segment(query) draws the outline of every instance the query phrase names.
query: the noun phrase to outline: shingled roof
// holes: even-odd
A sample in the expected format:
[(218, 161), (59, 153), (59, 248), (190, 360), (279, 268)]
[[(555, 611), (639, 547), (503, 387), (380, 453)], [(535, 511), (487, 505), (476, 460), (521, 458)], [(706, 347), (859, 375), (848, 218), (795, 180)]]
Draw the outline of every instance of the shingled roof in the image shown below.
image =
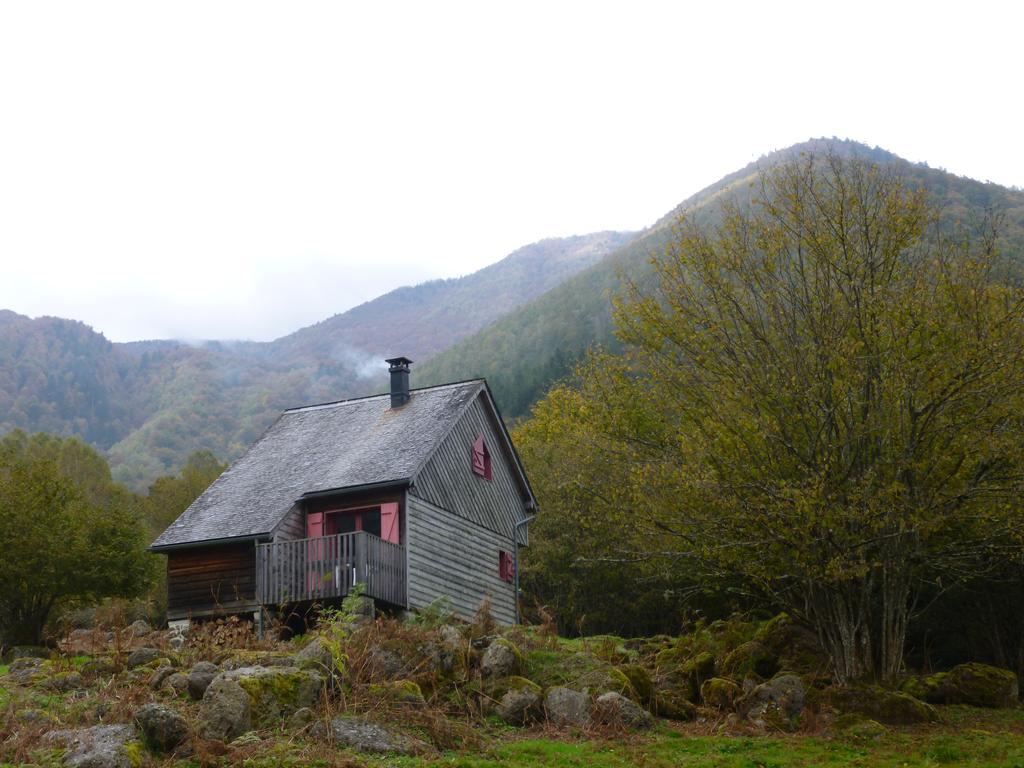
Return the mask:
[(242, 457), (229, 468), (150, 546), (153, 550), (221, 539), (255, 537), (270, 534), (298, 499), (305, 494), (411, 480), (485, 385), (482, 379), (413, 390), (410, 401), (398, 409), (391, 408), (388, 394), (287, 410)]

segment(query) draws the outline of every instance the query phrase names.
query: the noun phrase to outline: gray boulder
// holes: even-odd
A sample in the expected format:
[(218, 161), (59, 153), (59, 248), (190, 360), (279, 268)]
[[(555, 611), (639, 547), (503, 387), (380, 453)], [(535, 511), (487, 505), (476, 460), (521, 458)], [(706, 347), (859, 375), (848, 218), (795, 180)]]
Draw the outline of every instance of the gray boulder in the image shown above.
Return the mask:
[(175, 694), (180, 696), (186, 694), (188, 690), (188, 678), (184, 673), (178, 672), (174, 672), (164, 680), (163, 687), (171, 689)]
[(27, 669), (37, 669), (43, 667), (45, 663), (44, 659), (37, 657), (19, 657), (11, 662), (8, 669), (8, 674)]
[(438, 631), (439, 638), (444, 646), (455, 652), (463, 652), (467, 645), (466, 640), (458, 628), (449, 624), (445, 624), (440, 627)]
[(316, 637), (304, 646), (294, 657), (297, 667), (305, 669), (312, 669), (327, 676), (333, 675), (335, 670), (335, 660), (332, 652), (322, 637)]
[(18, 722), (31, 725), (43, 724), (53, 722), (54, 720), (53, 716), (43, 710), (34, 708), (19, 710), (15, 712), (15, 718)]
[(205, 692), (208, 687), (220, 671), (216, 664), (206, 661), (200, 661), (192, 667), (187, 676), (187, 689), (190, 697), (196, 700), (202, 699)]
[(361, 717), (353, 716), (343, 716), (332, 719), (328, 725), (320, 721), (312, 728), (312, 735), (335, 745), (350, 747), (362, 752), (375, 753), (393, 753), (407, 755), (419, 753), (425, 750), (424, 744), (400, 732), (379, 725)]
[(188, 727), (185, 718), (180, 714), (171, 708), (161, 704), (152, 703), (143, 706), (136, 711), (134, 721), (142, 734), (143, 740), (148, 747), (154, 751), (166, 753), (171, 752), (188, 738)]
[(8, 669), (8, 676), (12, 682), (23, 685), (28, 685), (43, 678), (48, 667), (48, 663), (42, 659), (35, 657), (20, 657), (11, 663)]
[(768, 719), (774, 721), (781, 719), (789, 721), (798, 716), (803, 710), (806, 698), (805, 685), (797, 675), (783, 674), (757, 686), (737, 704), (737, 709), (749, 719), (755, 721)]
[(199, 734), (204, 739), (228, 742), (252, 729), (252, 721), (249, 696), (237, 681), (218, 676), (207, 687), (199, 707)]
[(369, 654), (369, 662), (371, 678), (376, 680), (383, 679), (399, 679), (405, 676), (407, 665), (400, 655), (385, 648), (377, 647), (371, 650)]
[(492, 677), (497, 678), (506, 677), (518, 674), (521, 664), (521, 655), (517, 648), (509, 641), (503, 638), (496, 638), (487, 648), (483, 655), (481, 662), (481, 672), (484, 677)]
[(156, 690), (161, 689), (168, 678), (176, 672), (175, 668), (169, 665), (165, 665), (157, 668), (151, 677), (149, 683), (151, 689)]
[(324, 690), (324, 677), (314, 670), (301, 670), (294, 667), (262, 667), (256, 666), (223, 672), (215, 678), (211, 686), (222, 680), (237, 683), (248, 696), (252, 725), (260, 728), (273, 726), (302, 708), (312, 708), (318, 703)]
[(597, 697), (594, 703), (592, 717), (595, 722), (611, 725), (620, 725), (633, 729), (645, 729), (651, 727), (653, 720), (651, 714), (626, 697), (614, 691), (609, 691)]
[(150, 663), (160, 658), (164, 655), (160, 650), (150, 647), (143, 647), (135, 650), (130, 654), (127, 660), (127, 668), (133, 669)]
[(28, 658), (49, 659), (51, 654), (49, 650), (43, 646), (27, 645), (18, 645), (12, 647), (5, 653), (3, 657), (6, 662), (13, 665), (14, 661)]
[(511, 686), (500, 698), (496, 711), (503, 721), (511, 725), (523, 726), (541, 716), (543, 710), (541, 697), (542, 689), (530, 681), (523, 679), (519, 685)]
[(589, 698), (586, 694), (564, 687), (557, 686), (549, 689), (544, 699), (544, 708), (548, 721), (557, 726), (583, 726), (588, 723), (590, 703)]
[(128, 743), (137, 737), (135, 727), (129, 724), (99, 725), (84, 729), (52, 731), (43, 737), (43, 744), (67, 748), (64, 758), (64, 765), (74, 768), (133, 768), (133, 762), (126, 747)]
[(450, 673), (463, 663), (468, 651), (468, 643), (456, 627), (449, 625), (444, 625), (439, 628), (436, 641), (428, 643), (424, 650), (425, 654), (429, 657), (434, 668), (444, 674)]
[(288, 728), (291, 730), (303, 730), (309, 727), (316, 718), (314, 711), (310, 708), (305, 707), (299, 709), (288, 718)]
[(80, 671), (83, 675), (90, 677), (110, 677), (117, 673), (117, 667), (110, 657), (96, 657), (89, 660), (82, 664)]
[(152, 628), (144, 619), (138, 619), (126, 628), (126, 633), (134, 637), (144, 637), (152, 632)]
[(60, 693), (66, 693), (84, 688), (84, 679), (80, 673), (72, 671), (58, 674), (50, 678), (45, 681), (45, 687), (50, 690)]

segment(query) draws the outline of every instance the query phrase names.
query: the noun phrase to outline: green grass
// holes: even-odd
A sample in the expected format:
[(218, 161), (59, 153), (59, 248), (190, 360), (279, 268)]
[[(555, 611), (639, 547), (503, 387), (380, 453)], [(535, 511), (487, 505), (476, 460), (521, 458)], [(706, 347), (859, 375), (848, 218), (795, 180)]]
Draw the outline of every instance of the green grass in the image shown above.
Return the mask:
[(737, 737), (680, 737), (660, 734), (636, 744), (605, 742), (567, 742), (543, 740), (528, 740), (504, 744), (483, 755), (448, 755), (433, 759), (405, 759), (387, 763), (408, 768), (540, 768), (626, 768), (633, 765), (648, 768), (669, 768), (673, 766), (691, 766), (695, 768), (771, 768), (786, 766), (842, 766), (928, 768), (939, 765), (982, 766), (1024, 766), (1024, 743), (1019, 737), (1010, 740), (997, 736), (949, 736), (939, 740), (921, 739), (886, 739), (877, 744), (860, 744), (814, 737), (759, 738)]
[(480, 754), (453, 753), (431, 758), (404, 758), (378, 762), (408, 768), (622, 768), (670, 768), (677, 766), (697, 768), (815, 768), (819, 766), (858, 766), (862, 768), (933, 768), (950, 765), (972, 768), (1024, 768), (1024, 712), (1017, 710), (991, 712), (949, 707), (945, 725), (911, 729), (892, 728), (880, 739), (863, 741), (852, 737), (807, 735), (716, 736), (693, 733), (693, 726), (662, 726), (650, 735), (617, 739), (580, 741), (531, 738), (503, 742)]

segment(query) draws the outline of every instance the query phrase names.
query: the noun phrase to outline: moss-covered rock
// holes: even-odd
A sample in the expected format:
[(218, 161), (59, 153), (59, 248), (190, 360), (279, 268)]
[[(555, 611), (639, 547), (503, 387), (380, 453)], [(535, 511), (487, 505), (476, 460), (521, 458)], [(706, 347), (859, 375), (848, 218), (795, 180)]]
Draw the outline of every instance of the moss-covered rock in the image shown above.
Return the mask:
[(484, 677), (492, 677), (499, 678), (518, 674), (523, 670), (524, 664), (523, 654), (515, 644), (506, 638), (497, 638), (489, 645), (484, 653), (480, 663), (481, 672)]
[(686, 645), (678, 644), (663, 649), (656, 653), (655, 658), (655, 666), (658, 671), (663, 672), (667, 672), (676, 668), (680, 668), (690, 656), (689, 649)]
[(113, 676), (118, 670), (118, 666), (110, 656), (99, 656), (87, 660), (81, 666), (79, 671), (88, 678), (107, 677)]
[(762, 625), (755, 634), (753, 639), (767, 649), (778, 661), (778, 671), (785, 670), (803, 675), (825, 673), (830, 667), (830, 659), (821, 647), (817, 635), (808, 627), (796, 621), (786, 613), (780, 613)]
[(652, 709), (656, 715), (667, 719), (686, 722), (694, 720), (696, 713), (696, 706), (688, 699), (689, 689), (670, 688), (660, 688), (655, 691)]
[(7, 671), (7, 676), (10, 682), (22, 685), (29, 685), (34, 684), (46, 678), (54, 668), (52, 663), (36, 657), (20, 657), (12, 662)]
[(737, 647), (724, 657), (720, 670), (729, 677), (742, 678), (752, 671), (763, 678), (770, 678), (779, 671), (779, 661), (777, 656), (759, 640), (751, 640)]
[(318, 701), (324, 688), (324, 678), (317, 672), (310, 670), (302, 670), (292, 667), (249, 667), (223, 673), (216, 678), (237, 682), (248, 696), (252, 722), (257, 728), (273, 726), (302, 707), (313, 707)]
[(563, 686), (578, 690), (589, 689), (592, 694), (614, 691), (635, 699), (637, 695), (628, 678), (621, 670), (589, 654), (580, 652), (568, 656), (555, 650), (542, 649), (530, 651), (526, 656), (525, 672), (524, 676), (534, 681), (546, 689), (555, 686)]
[(1018, 681), (1016, 675), (1011, 671), (979, 663), (968, 663), (955, 666), (942, 681), (941, 688), (946, 702), (965, 704), (981, 707), (999, 708), (1016, 706), (1018, 702)]
[(700, 696), (705, 705), (722, 710), (731, 710), (734, 703), (741, 693), (740, 687), (733, 681), (723, 678), (713, 677), (703, 682), (700, 689)]
[(329, 678), (334, 675), (337, 664), (329, 641), (322, 637), (316, 636), (306, 643), (294, 656), (295, 665), (302, 669), (313, 669)]
[(778, 730), (792, 730), (799, 725), (800, 717), (806, 702), (806, 690), (803, 682), (799, 676), (791, 674), (781, 674), (754, 687), (736, 702), (736, 712), (754, 722), (759, 722)]
[(886, 724), (900, 725), (933, 722), (938, 721), (938, 715), (934, 707), (905, 693), (885, 689), (879, 686), (863, 685), (864, 686), (834, 687), (824, 693), (824, 700), (841, 713), (856, 713)]
[(131, 652), (126, 662), (128, 669), (132, 669), (150, 664), (157, 661), (165, 655), (161, 650), (150, 647), (138, 648)]
[(698, 693), (705, 681), (715, 677), (716, 667), (714, 655), (707, 651), (703, 651), (688, 659), (682, 666), (680, 670), (684, 677), (688, 679), (694, 691)]
[(416, 682), (409, 680), (399, 680), (370, 685), (368, 693), (372, 697), (387, 701), (393, 704), (403, 705), (420, 706), (425, 704), (425, 699), (421, 688)]
[(505, 693), (511, 690), (517, 690), (536, 687), (540, 692), (544, 689), (536, 683), (522, 676), (511, 676), (494, 680), (485, 680), (481, 690), (483, 694), (496, 700), (501, 698)]
[(217, 663), (222, 669), (230, 671), (251, 667), (296, 667), (295, 657), (291, 653), (280, 651), (260, 651), (240, 649), (235, 649), (220, 656)]
[(574, 686), (583, 690), (594, 696), (609, 692), (617, 693), (633, 700), (638, 700), (638, 695), (627, 677), (620, 668), (606, 666), (592, 670), (579, 676), (576, 680)]
[(151, 750), (161, 753), (170, 752), (187, 739), (189, 734), (187, 722), (183, 716), (174, 709), (158, 703), (149, 703), (136, 710), (134, 717), (134, 722), (141, 732), (143, 741)]
[(900, 687), (900, 691), (928, 703), (937, 704), (945, 702), (944, 683), (949, 674), (945, 672), (941, 672), (926, 676), (911, 677), (905, 680)]
[(643, 704), (649, 707), (654, 697), (654, 684), (651, 676), (647, 669), (640, 665), (634, 664), (621, 666), (619, 670), (627, 679), (636, 696), (638, 702)]
[(877, 721), (855, 713), (848, 713), (838, 717), (835, 722), (836, 730), (851, 738), (859, 740), (878, 740), (888, 732), (887, 728)]
[(620, 726), (637, 730), (649, 728), (653, 723), (651, 714), (631, 700), (614, 692), (608, 692), (597, 697), (593, 704), (590, 717), (593, 723), (607, 725)]
[(543, 692), (540, 686), (527, 679), (520, 677), (507, 678), (497, 704), (496, 711), (499, 717), (508, 724), (520, 726), (539, 719), (543, 716)]
[(83, 688), (85, 683), (81, 674), (75, 671), (61, 672), (50, 677), (42, 679), (38, 685), (46, 690), (53, 691), (60, 693), (68, 693)]

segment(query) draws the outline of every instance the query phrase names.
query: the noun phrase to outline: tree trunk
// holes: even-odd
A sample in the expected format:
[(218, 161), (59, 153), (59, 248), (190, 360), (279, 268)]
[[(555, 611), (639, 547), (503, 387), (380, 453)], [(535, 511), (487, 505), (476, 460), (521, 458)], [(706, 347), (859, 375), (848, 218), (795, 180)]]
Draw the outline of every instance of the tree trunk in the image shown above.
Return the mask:
[(843, 685), (862, 680), (890, 682), (902, 671), (904, 650), (909, 612), (910, 585), (909, 568), (899, 563), (870, 571), (862, 578), (835, 583), (810, 582), (806, 587), (805, 612), (816, 630), (823, 648), (831, 657), (835, 681)]
[(45, 629), (54, 600), (47, 598), (33, 598), (28, 605), (23, 604), (12, 609), (9, 614), (11, 619), (10, 625), (5, 628), (4, 636), (6, 641), (11, 645), (43, 645)]

